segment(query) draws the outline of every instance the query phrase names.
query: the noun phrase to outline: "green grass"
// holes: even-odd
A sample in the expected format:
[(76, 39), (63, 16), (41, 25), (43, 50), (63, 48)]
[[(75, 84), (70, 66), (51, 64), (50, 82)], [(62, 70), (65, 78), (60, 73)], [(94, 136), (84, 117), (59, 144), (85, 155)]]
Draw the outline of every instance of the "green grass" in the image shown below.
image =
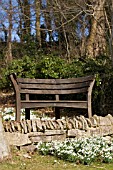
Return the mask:
[(113, 163), (111, 164), (105, 164), (97, 163), (93, 164), (86, 166), (88, 165), (78, 165), (74, 163), (71, 163), (54, 158), (56, 157), (50, 156), (44, 156), (40, 155), (36, 152), (35, 154), (31, 155), (31, 158), (25, 158), (24, 155), (26, 153), (17, 150), (13, 150), (12, 154), (12, 158), (10, 160), (4, 161), (0, 163), (0, 170), (113, 170)]

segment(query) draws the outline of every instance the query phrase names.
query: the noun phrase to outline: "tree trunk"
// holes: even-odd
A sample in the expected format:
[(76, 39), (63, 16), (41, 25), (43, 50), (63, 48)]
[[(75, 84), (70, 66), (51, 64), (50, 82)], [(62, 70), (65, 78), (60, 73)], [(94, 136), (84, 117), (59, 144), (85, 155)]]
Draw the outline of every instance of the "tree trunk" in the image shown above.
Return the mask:
[(23, 3), (24, 1), (23, 6), (23, 10), (24, 20), (24, 24), (25, 32), (23, 32), (27, 35), (30, 35), (31, 33), (30, 20), (30, 5), (28, 1), (29, 0), (24, 0)]
[(21, 11), (20, 24), (19, 26), (21, 30), (20, 31), (21, 37), (21, 41), (24, 41), (26, 36), (30, 36), (31, 34), (31, 30), (30, 21), (31, 23), (30, 14), (30, 5), (28, 0), (23, 0), (25, 1), (19, 0), (18, 1), (18, 3)]
[(89, 37), (87, 43), (87, 45), (86, 49), (87, 47), (86, 55), (90, 57), (93, 57), (94, 51), (94, 45), (93, 47), (95, 40), (97, 25), (97, 21), (93, 18), (91, 22), (91, 28)]
[(41, 38), (40, 25), (40, 0), (35, 0), (36, 12), (36, 39), (39, 45), (40, 48), (41, 46)]
[(12, 0), (10, 0), (9, 3), (9, 14), (8, 12), (9, 16), (8, 20), (9, 18), (9, 22), (8, 35), (7, 46), (6, 59), (6, 63), (8, 63), (12, 61)]
[(111, 54), (112, 64), (113, 66), (113, 0), (112, 0), (112, 4), (111, 13)]
[(91, 27), (88, 39), (87, 38), (86, 53), (87, 56), (92, 58), (98, 56), (98, 55), (102, 55), (105, 51), (106, 47), (105, 32), (105, 27), (104, 12), (103, 12), (105, 0), (95, 1), (95, 6), (92, 5), (92, 6), (94, 10), (93, 17), (92, 15), (91, 22)]

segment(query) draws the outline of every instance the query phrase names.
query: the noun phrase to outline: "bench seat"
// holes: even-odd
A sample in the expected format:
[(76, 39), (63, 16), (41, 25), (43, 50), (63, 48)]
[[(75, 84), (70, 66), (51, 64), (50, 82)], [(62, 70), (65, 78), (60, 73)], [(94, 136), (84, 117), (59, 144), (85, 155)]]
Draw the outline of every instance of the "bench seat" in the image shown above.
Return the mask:
[(63, 101), (63, 100), (58, 101), (48, 100), (49, 101), (44, 100), (40, 101), (41, 100), (31, 100), (29, 101), (21, 101), (21, 107), (24, 108), (30, 108), (34, 107), (32, 108), (37, 107), (35, 108), (40, 107), (38, 108), (43, 107), (48, 107), (46, 106), (50, 107), (48, 106), (55, 107), (65, 107), (80, 108), (86, 108), (88, 107), (88, 103), (85, 101), (65, 101), (67, 100)]

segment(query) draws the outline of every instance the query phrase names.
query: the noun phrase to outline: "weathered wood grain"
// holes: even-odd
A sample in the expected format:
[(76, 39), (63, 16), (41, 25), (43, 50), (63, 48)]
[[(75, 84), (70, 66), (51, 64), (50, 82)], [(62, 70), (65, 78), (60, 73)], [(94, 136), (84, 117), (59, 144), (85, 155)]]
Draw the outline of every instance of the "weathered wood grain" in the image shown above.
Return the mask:
[[(89, 76), (76, 78), (62, 79), (36, 79), (22, 78), (18, 78), (14, 75), (13, 74), (9, 76), (11, 80), (15, 91), (16, 97), (16, 120), (20, 121), (21, 109), (21, 108), (25, 108), (25, 113), (26, 111), (25, 117), (26, 119), (30, 119), (30, 109), (32, 108), (51, 107), (55, 107), (55, 115), (58, 120), (60, 117), (60, 113), (59, 111), (61, 107), (80, 108), (89, 110), (88, 111), (88, 117), (92, 117), (92, 109), (91, 104), (92, 98), (91, 100), (92, 95), (92, 91), (94, 84), (95, 80), (94, 76)], [(82, 99), (81, 101), (77, 100), (68, 100), (70, 99), (61, 100), (61, 96), (64, 95), (70, 95), (70, 94), (74, 95), (79, 94), (83, 94), (83, 92), (86, 96), (86, 99)], [(33, 99), (33, 96), (37, 96), (36, 95), (52, 95), (54, 96), (54, 99), (43, 99), (38, 96), (38, 98)], [(24, 99), (21, 98), (21, 95), (25, 95)], [(32, 99), (30, 96), (32, 95)]]

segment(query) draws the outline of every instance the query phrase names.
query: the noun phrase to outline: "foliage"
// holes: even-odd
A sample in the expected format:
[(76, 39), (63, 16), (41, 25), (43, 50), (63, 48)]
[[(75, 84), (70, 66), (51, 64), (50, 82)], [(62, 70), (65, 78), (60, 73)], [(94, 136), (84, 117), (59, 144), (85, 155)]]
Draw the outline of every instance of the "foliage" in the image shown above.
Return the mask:
[[(110, 59), (106, 57), (101, 56), (100, 58), (96, 59), (89, 59), (81, 60), (81, 58), (76, 58), (69, 62), (66, 60), (56, 55), (44, 55), (41, 57), (42, 56), (32, 57), (25, 56), (21, 59), (16, 59), (12, 61), (9, 65), (4, 68), (1, 68), (1, 70), (2, 78), (6, 79), (8, 74), (15, 73), (20, 77), (39, 78), (62, 78), (77, 77), (93, 74), (91, 75), (96, 75), (96, 84), (98, 87), (101, 83), (101, 79), (103, 78), (103, 75), (107, 76), (108, 78), (112, 76), (113, 76), (113, 70)], [(3, 84), (2, 87), (4, 86), (4, 88), (6, 84)]]
[(84, 60), (85, 64), (84, 67), (85, 65), (84, 70), (84, 72), (89, 74), (89, 73), (102, 75), (106, 74), (107, 76), (109, 75), (113, 75), (113, 70), (112, 63), (111, 59), (107, 56), (99, 56), (99, 57), (95, 59), (91, 58), (87, 58)]
[(95, 74), (96, 80), (93, 96), (93, 109), (95, 114), (99, 114), (100, 115), (105, 116), (108, 112), (112, 114), (113, 106), (112, 108), (113, 100), (112, 90), (113, 88), (113, 68), (112, 63), (110, 58), (106, 56), (100, 56), (96, 59), (91, 59), (89, 58), (84, 61), (85, 62), (84, 67), (84, 74)]
[[(11, 73), (15, 73), (18, 77), (41, 78), (60, 78), (77, 77), (84, 74), (83, 73), (82, 68), (82, 63), (78, 61), (77, 59), (75, 63), (75, 61), (70, 63), (63, 59), (57, 56), (52, 55), (48, 56), (36, 57), (31, 57), (25, 56), (21, 59), (16, 59), (12, 61), (9, 65), (4, 68), (1, 68), (1, 72), (2, 78), (0, 82), (0, 87), (3, 88), (9, 88), (9, 82), (8, 77)], [(77, 64), (77, 60), (78, 62)]]
[(76, 58), (71, 60), (70, 62), (60, 57), (56, 54), (46, 55), (43, 54), (41, 57), (40, 53), (38, 56), (32, 57), (25, 56), (22, 58), (17, 60), (17, 59), (13, 60), (9, 65), (5, 67), (0, 69), (1, 73), (0, 86), (1, 89), (5, 88), (10, 89), (11, 87), (11, 83), (8, 77), (10, 73), (15, 73), (18, 77), (37, 78), (64, 78), (79, 77), (87, 75), (95, 75), (96, 79), (96, 82), (93, 91), (93, 98), (92, 96), (93, 104), (93, 113), (96, 114), (107, 115), (109, 110), (110, 115), (113, 108), (113, 98), (111, 94), (112, 94), (113, 82), (113, 68), (111, 62), (111, 60), (106, 56), (101, 56), (96, 59), (86, 58), (87, 59)]
[(81, 75), (83, 75), (82, 67), (82, 63), (77, 59), (73, 62), (74, 61), (68, 62), (68, 61), (57, 56), (54, 56), (50, 55), (48, 56), (44, 56), (42, 60), (41, 61), (41, 65), (40, 65), (42, 77), (45, 78), (62, 78), (77, 77)]
[(36, 56), (39, 51), (37, 48), (37, 43), (33, 41), (33, 40), (29, 38), (29, 41), (26, 41), (26, 43), (13, 42), (12, 52), (12, 56), (13, 55), (15, 59), (20, 59), (20, 58), (25, 56), (29, 56), (29, 57), (33, 55), (34, 56)]
[(9, 88), (9, 86), (11, 86), (9, 79), (9, 77), (8, 76), (13, 73), (14, 73), (18, 76), (21, 77), (25, 77), (34, 78), (36, 73), (36, 63), (34, 58), (31, 58), (27, 56), (23, 57), (23, 59), (13, 60), (11, 64), (10, 62), (10, 64), (5, 67), (7, 68), (1, 68), (2, 76), (2, 78), (0, 82), (0, 87), (3, 88)]
[(66, 60), (61, 59), (60, 57), (54, 56), (43, 56), (43, 57), (40, 63), (40, 72), (43, 78), (62, 78), (63, 76), (65, 77), (67, 64), (65, 61)]
[(73, 139), (68, 139), (62, 142), (56, 141), (51, 142), (47, 143), (40, 142), (37, 147), (39, 152), (44, 155), (49, 155), (47, 154), (53, 155), (61, 159), (71, 162), (73, 162), (77, 163), (78, 162), (84, 164), (90, 164), (95, 161), (100, 162), (109, 163), (113, 161), (113, 142), (107, 142), (101, 137), (89, 137), (91, 138)]

